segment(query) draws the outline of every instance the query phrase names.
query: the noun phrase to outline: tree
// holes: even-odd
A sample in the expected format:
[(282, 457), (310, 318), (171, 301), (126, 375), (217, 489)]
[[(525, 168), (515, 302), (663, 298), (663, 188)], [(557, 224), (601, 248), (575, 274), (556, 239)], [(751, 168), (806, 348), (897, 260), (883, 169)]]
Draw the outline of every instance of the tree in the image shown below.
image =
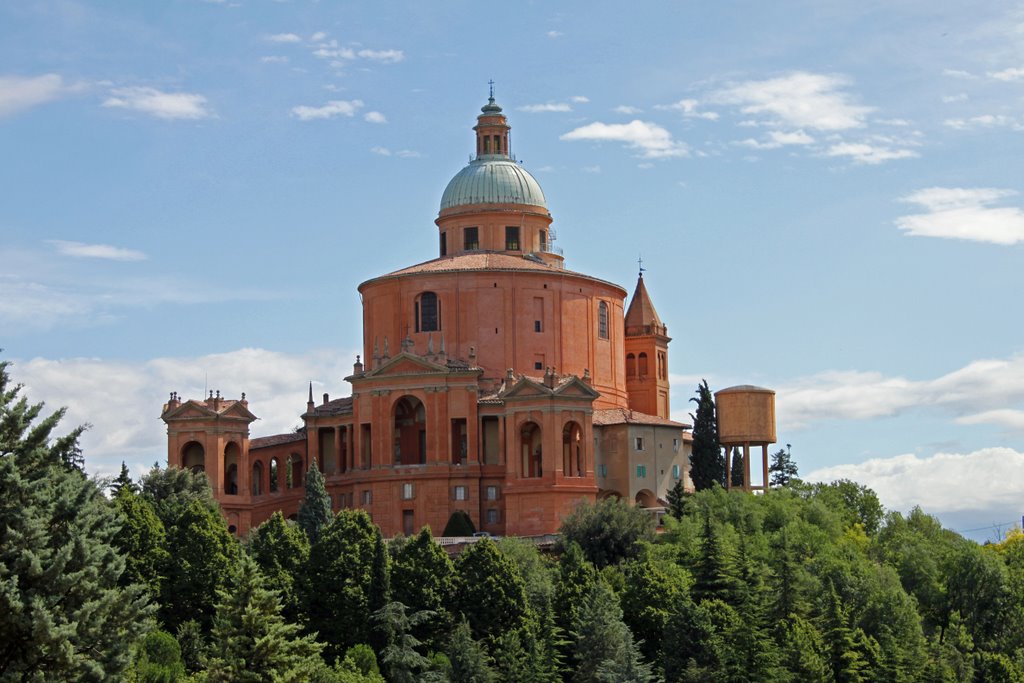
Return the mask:
[(679, 479), (676, 483), (667, 493), (667, 500), (669, 504), (669, 508), (668, 513), (677, 520), (682, 520), (685, 515), (686, 509), (687, 492), (685, 490), (682, 479)]
[(44, 404), (31, 404), (20, 395), (21, 385), (11, 385), (5, 361), (0, 363), (0, 680), (117, 680), (130, 664), (134, 645), (151, 627), (145, 586), (119, 584), (126, 562), (114, 545), (119, 526), (118, 516), (97, 485), (83, 475), (78, 440), (83, 428), (74, 429), (67, 436), (55, 438), (53, 433), (65, 411), (60, 410), (38, 421)]
[(195, 498), (181, 511), (181, 515), (166, 529), (167, 548), (171, 551), (163, 572), (165, 577), (161, 584), (160, 617), (167, 630), (175, 630), (186, 621), (195, 619), (204, 633), (209, 632), (218, 600), (218, 591), (225, 588), (234, 571), (240, 552), (238, 544), (228, 531), (222, 515), (208, 506), (199, 498)]
[(300, 505), (298, 516), (298, 523), (309, 539), (311, 546), (317, 542), (323, 528), (330, 524), (333, 516), (330, 497), (326, 490), (324, 477), (319, 470), (314, 458), (312, 465), (306, 473), (304, 498)]
[(390, 634), (389, 643), (381, 651), (381, 662), (391, 683), (413, 683), (421, 679), (416, 674), (429, 668), (431, 663), (429, 659), (416, 650), (423, 644), (411, 633), (413, 627), (432, 617), (428, 612), (416, 612), (408, 615), (406, 606), (399, 602), (390, 602), (372, 614), (372, 618), (377, 624), (377, 629)]
[(780, 448), (779, 450), (772, 454), (769, 470), (770, 476), (770, 486), (775, 487), (780, 487), (789, 486), (798, 476), (798, 468), (795, 462), (791, 458), (789, 450)]
[(743, 454), (738, 447), (733, 447), (730, 477), (730, 485), (735, 488), (742, 488), (744, 484), (745, 471), (744, 464), (744, 458)]
[(309, 558), (303, 569), (300, 583), (300, 601), (309, 632), (319, 632), (320, 640), (328, 644), (324, 652), (330, 660), (339, 660), (348, 648), (357, 644), (370, 642), (371, 625), (368, 618), (376, 543), (379, 531), (364, 510), (346, 510), (339, 512), (323, 530), (318, 541), (311, 547)]
[(715, 483), (725, 486), (725, 465), (718, 438), (717, 423), (713, 396), (705, 379), (697, 388), (697, 396), (689, 400), (697, 404), (696, 414), (691, 416), (693, 423), (693, 441), (690, 459), (690, 476), (696, 491), (701, 491), (709, 488)]
[[(390, 567), (389, 556), (379, 529), (375, 527), (374, 550), (371, 579), (367, 598), (368, 608), (371, 614), (376, 614), (389, 605), (391, 592), (390, 583)], [(393, 635), (387, 629), (375, 628), (371, 632), (371, 643), (377, 651), (382, 652), (388, 645), (393, 644)], [(410, 624), (414, 626), (428, 620), (431, 614), (423, 611), (426, 616), (414, 620), (410, 618)]]
[(192, 501), (197, 501), (213, 511), (220, 513), (207, 477), (204, 473), (176, 467), (161, 468), (154, 466), (141, 480), (142, 496), (147, 499), (165, 527), (165, 531), (175, 524), (184, 511)]
[(848, 609), (844, 606), (837, 593), (834, 585), (830, 584), (826, 600), (823, 618), (823, 635), (828, 663), (836, 683), (858, 683), (866, 679), (868, 665), (858, 645), (856, 632), (852, 629), (849, 622)]
[(702, 680), (715, 680), (714, 675), (723, 668), (725, 646), (715, 629), (710, 612), (716, 605), (728, 610), (727, 605), (718, 601), (708, 601), (698, 605), (685, 596), (673, 605), (662, 640), (662, 661), (665, 677), (667, 681)]
[(463, 618), (456, 625), (451, 634), (450, 640), (445, 650), (451, 665), (451, 683), (495, 683), (495, 674), (490, 665), (489, 658), (486, 651), (479, 642), (473, 639), (471, 631), (467, 621)]
[(134, 493), (138, 493), (139, 488), (131, 478), (129, 470), (125, 462), (122, 461), (120, 472), (118, 476), (111, 484), (110, 489), (112, 497), (117, 495), (121, 491), (126, 489)]
[(309, 555), (309, 541), (305, 533), (293, 522), (286, 520), (280, 511), (276, 511), (268, 520), (252, 531), (247, 540), (247, 550), (259, 567), (269, 586), (279, 591), (284, 616), (289, 621), (297, 621), (299, 610), (296, 583), (299, 574)]
[(146, 585), (153, 597), (160, 596), (161, 574), (169, 560), (164, 526), (148, 501), (136, 493), (131, 487), (123, 485), (113, 497), (113, 507), (118, 513), (120, 528), (114, 537), (114, 544), (125, 557), (126, 567), (119, 581), (122, 586), (137, 584)]
[(471, 537), (476, 531), (475, 527), (469, 514), (463, 510), (455, 510), (451, 515), (442, 533), (442, 537)]
[(139, 683), (175, 683), (185, 678), (185, 669), (181, 656), (181, 649), (178, 643), (172, 635), (163, 631), (155, 630), (147, 634), (139, 648), (138, 659), (134, 668), (135, 679)]
[(700, 551), (693, 570), (694, 582), (692, 590), (694, 599), (698, 601), (716, 598), (734, 606), (738, 601), (738, 584), (734, 562), (722, 542), (708, 512), (705, 517), (701, 537)]
[(655, 531), (655, 520), (643, 510), (618, 499), (609, 497), (598, 501), (592, 505), (583, 501), (563, 521), (560, 531), (563, 544), (574, 543), (578, 544), (587, 558), (599, 569), (637, 556), (643, 541), (653, 540)]
[(209, 667), (209, 680), (213, 682), (240, 683), (305, 682), (321, 663), (319, 656), (322, 646), (310, 635), (298, 637), (298, 624), (286, 623), (281, 614), (281, 605), (276, 591), (268, 590), (254, 560), (243, 554), (230, 589), (220, 591), (212, 635), (212, 654)]
[(605, 681), (623, 683), (630, 682), (645, 683), (653, 678), (649, 665), (643, 663), (639, 651), (631, 633), (622, 618), (622, 611), (612, 590), (599, 580), (593, 587), (584, 601), (574, 628), (576, 660), (578, 664), (572, 680), (579, 683), (590, 683), (594, 681)]
[(424, 526), (418, 535), (400, 545), (392, 542), (391, 547), (395, 548), (391, 565), (391, 579), (392, 599), (404, 603), (412, 612), (429, 611), (435, 615), (432, 619), (414, 628), (413, 633), (435, 650), (443, 646), (448, 636), (452, 619), (449, 609), (451, 604), (455, 569), (450, 557), (433, 539), (429, 527)]
[(641, 652), (648, 661), (655, 661), (660, 654), (663, 634), (673, 604), (685, 595), (685, 575), (682, 569), (674, 565), (662, 566), (648, 558), (626, 564), (624, 574), (625, 588), (621, 595), (621, 603), (624, 621), (638, 641)]
[(527, 614), (528, 606), (524, 583), (515, 565), (507, 558), (501, 554), (494, 542), (485, 538), (472, 545), (461, 553), (456, 562), (457, 573), (455, 582), (454, 605), (468, 620), (475, 638), (486, 639), (496, 637), (501, 631), (520, 628)]

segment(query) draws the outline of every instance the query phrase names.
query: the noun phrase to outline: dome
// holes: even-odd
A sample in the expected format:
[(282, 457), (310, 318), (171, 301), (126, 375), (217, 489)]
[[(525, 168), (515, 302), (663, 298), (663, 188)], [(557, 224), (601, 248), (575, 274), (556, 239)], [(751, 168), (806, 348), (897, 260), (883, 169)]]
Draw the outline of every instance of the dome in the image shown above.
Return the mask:
[(506, 156), (493, 154), (491, 159), (484, 156), (476, 159), (454, 176), (447, 186), (442, 196), (440, 208), (443, 210), (459, 206), (484, 203), (533, 205), (547, 208), (545, 197), (540, 185), (532, 175)]

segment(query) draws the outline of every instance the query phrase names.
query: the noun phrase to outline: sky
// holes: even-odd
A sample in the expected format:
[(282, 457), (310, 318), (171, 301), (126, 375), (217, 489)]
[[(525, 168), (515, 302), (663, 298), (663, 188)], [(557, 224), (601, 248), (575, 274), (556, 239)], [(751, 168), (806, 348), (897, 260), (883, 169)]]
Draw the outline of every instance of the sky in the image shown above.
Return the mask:
[(671, 334), (672, 417), (688, 423), (697, 382), (705, 378), (713, 390), (749, 383), (777, 390), (778, 433), (807, 480), (849, 478), (874, 488), (887, 508), (904, 512), (916, 505), (979, 541), (997, 537), (1024, 515), (1024, 243), (1024, 4), (1008, 2), (674, 2), (622, 3), (335, 2), (244, 0), (123, 3), (43, 0), (0, 5), (0, 349), (29, 398), (68, 408), (67, 424), (92, 424), (82, 441), (89, 473), (109, 476), (125, 461), (137, 475), (167, 456), (160, 408), (172, 390), (196, 399), (212, 388), (231, 398), (245, 391), (255, 414), (254, 437), (297, 427), (309, 387), (341, 397), (361, 340), (359, 282), (436, 256), (436, 218), (442, 190), (473, 152), (473, 127), (491, 81), (512, 126), (512, 151), (544, 188), (567, 267), (633, 288), (641, 257), (648, 289)]

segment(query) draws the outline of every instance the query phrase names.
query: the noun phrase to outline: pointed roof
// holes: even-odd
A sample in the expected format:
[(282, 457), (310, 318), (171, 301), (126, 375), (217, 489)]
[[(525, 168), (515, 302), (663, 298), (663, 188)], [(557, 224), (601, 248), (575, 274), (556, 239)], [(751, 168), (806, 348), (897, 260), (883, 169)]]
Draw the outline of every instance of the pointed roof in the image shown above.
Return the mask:
[(641, 272), (638, 281), (625, 317), (626, 336), (637, 336), (653, 334), (667, 335), (667, 329), (658, 316), (647, 290)]

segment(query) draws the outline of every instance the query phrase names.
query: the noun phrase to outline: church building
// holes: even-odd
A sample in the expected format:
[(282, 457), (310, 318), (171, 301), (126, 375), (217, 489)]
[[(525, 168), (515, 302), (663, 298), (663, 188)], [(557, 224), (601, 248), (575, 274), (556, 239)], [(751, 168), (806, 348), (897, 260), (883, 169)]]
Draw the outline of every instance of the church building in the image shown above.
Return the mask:
[(627, 290), (617, 284), (566, 269), (544, 193), (535, 178), (511, 155), (510, 125), (492, 93), (475, 124), (475, 158), (452, 178), (440, 200), (437, 258), (367, 280), (359, 286), (363, 309), (363, 355), (357, 356), (349, 377), (350, 397), (314, 399), (311, 386), (301, 429), (291, 433), (250, 438), (249, 427), (256, 418), (245, 397), (230, 399), (213, 392), (199, 400), (183, 400), (174, 392), (160, 414), (168, 429), (168, 465), (205, 471), (233, 532), (243, 534), (278, 510), (293, 517), (302, 499), (306, 468), (320, 468), (334, 508), (364, 508), (386, 536), (415, 533), (426, 524), (439, 535), (455, 511), (467, 512), (478, 529), (497, 535), (531, 536), (552, 533), (579, 502), (613, 495), (657, 512), (678, 480), (688, 489), (689, 426), (669, 420), (668, 335), (648, 293), (641, 272), (627, 309)]

